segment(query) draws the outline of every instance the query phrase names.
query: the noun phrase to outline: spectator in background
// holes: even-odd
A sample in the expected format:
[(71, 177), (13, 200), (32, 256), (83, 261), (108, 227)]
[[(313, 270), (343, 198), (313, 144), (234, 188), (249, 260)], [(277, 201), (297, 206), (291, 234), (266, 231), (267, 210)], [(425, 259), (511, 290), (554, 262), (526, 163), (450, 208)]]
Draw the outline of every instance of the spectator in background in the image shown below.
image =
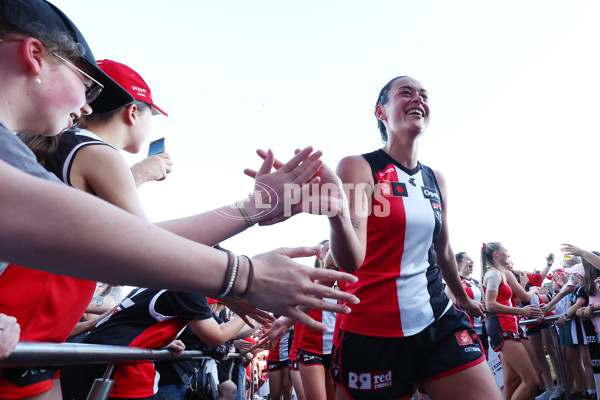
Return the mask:
[(513, 293), (521, 299), (529, 300), (536, 290), (525, 292), (513, 274), (509, 254), (502, 244), (498, 242), (483, 243), (481, 254), (483, 275), (482, 279), (485, 296), (486, 309), (491, 313), (486, 321), (491, 346), (494, 351), (500, 351), (504, 378), (504, 385), (503, 390), (505, 399), (527, 400), (533, 397), (539, 384), (539, 379), (531, 360), (522, 342), (516, 316), (522, 316), (526, 318), (537, 318), (543, 315), (540, 310), (531, 305), (520, 308), (515, 307), (511, 302)]
[[(472, 276), (474, 269), (474, 262), (466, 252), (458, 252), (455, 256), (462, 285), (464, 287), (467, 294), (472, 300), (483, 303), (483, 295), (481, 284)], [(485, 354), (487, 359), (488, 355), (489, 342), (482, 316), (480, 317), (469, 315), (474, 328), (484, 349)], [(454, 298), (450, 290), (446, 286), (446, 292), (453, 301), (454, 303)]]
[(590, 293), (595, 294), (595, 279), (600, 276), (600, 271), (593, 267), (590, 263), (586, 261), (586, 266), (582, 263), (576, 264), (572, 267), (565, 269), (565, 272), (573, 274), (571, 278), (577, 289), (571, 295), (571, 305), (564, 314), (566, 318), (571, 320), (571, 338), (574, 345), (576, 345), (575, 351), (577, 354), (578, 363), (582, 363), (584, 372), (585, 386), (578, 386), (578, 392), (574, 393), (572, 397), (575, 400), (593, 397), (596, 397), (596, 390), (590, 354), (593, 353), (596, 360), (598, 356), (597, 340), (593, 323), (588, 319), (581, 319), (575, 317), (583, 317), (583, 309), (589, 305), (589, 297)]
[[(595, 310), (600, 309), (600, 284), (600, 270), (597, 269), (584, 258), (582, 261), (586, 275), (584, 276), (585, 290), (589, 297), (589, 305), (579, 310), (577, 314), (581, 318), (589, 318), (594, 326), (595, 338), (588, 336), (588, 347), (592, 364), (595, 386), (596, 390), (600, 385), (599, 379), (600, 367), (600, 363), (598, 351), (600, 334), (600, 315), (594, 314)], [(593, 252), (594, 255), (600, 255), (598, 252)]]
[[(221, 325), (215, 320), (204, 296), (194, 294), (164, 290), (134, 289), (117, 310), (102, 321), (86, 336), (84, 343), (106, 344), (159, 349), (167, 347), (185, 327), (189, 326), (200, 339), (211, 347), (219, 347), (236, 335), (245, 325), (241, 318), (237, 317)], [(129, 363), (119, 363), (114, 376), (115, 383), (111, 391), (111, 398), (147, 398), (155, 395), (155, 381), (157, 377), (152, 361)], [(68, 398), (85, 398), (94, 379), (102, 376), (105, 366), (90, 366), (85, 368), (77, 367), (67, 369), (64, 374), (65, 386), (73, 390), (67, 394)]]
[[(525, 325), (526, 332), (526, 336), (528, 340), (525, 344), (533, 363), (539, 371), (541, 379), (545, 386), (545, 391), (535, 398), (538, 400), (548, 400), (560, 396), (564, 391), (564, 383), (561, 376), (557, 377), (559, 383), (558, 387), (554, 384), (549, 363), (546, 357), (547, 352), (557, 372), (558, 368), (558, 360), (552, 337), (549, 331), (550, 324), (547, 322), (536, 322), (536, 323)], [(546, 264), (540, 273), (515, 272), (517, 277), (523, 288), (527, 291), (532, 287), (542, 288), (543, 282), (546, 278), (549, 270), (553, 264), (554, 260), (554, 255), (550, 252), (546, 258)], [(522, 306), (531, 304), (539, 308), (545, 303), (544, 298), (538, 292), (533, 295), (530, 300), (521, 302)], [(545, 316), (551, 316), (555, 314), (551, 311), (543, 314)]]
[(576, 347), (572, 341), (571, 326), (570, 321), (566, 320), (565, 313), (571, 305), (570, 296), (577, 288), (571, 279), (570, 274), (566, 274), (564, 270), (573, 266), (579, 263), (579, 259), (576, 257), (567, 260), (563, 259), (561, 263), (562, 268), (554, 271), (552, 278), (553, 288), (558, 291), (549, 303), (542, 305), (542, 311), (546, 313), (554, 309), (556, 315), (561, 315), (557, 322), (561, 349), (565, 363), (570, 368), (566, 368), (567, 382), (564, 387), (565, 391), (568, 388), (572, 394), (575, 384), (579, 387), (584, 387), (585, 383), (583, 364), (576, 351)]

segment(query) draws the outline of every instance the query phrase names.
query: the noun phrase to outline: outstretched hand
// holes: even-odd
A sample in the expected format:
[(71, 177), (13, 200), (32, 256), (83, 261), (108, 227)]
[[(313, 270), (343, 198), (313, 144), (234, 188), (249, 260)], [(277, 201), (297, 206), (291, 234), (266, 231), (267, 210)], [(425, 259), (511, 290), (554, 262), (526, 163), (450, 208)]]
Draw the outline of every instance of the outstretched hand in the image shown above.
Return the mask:
[[(308, 148), (303, 150), (295, 150), (295, 157), (285, 164), (274, 157), (272, 151), (257, 150), (257, 154), (263, 159), (263, 165), (258, 172), (251, 169), (245, 169), (246, 175), (256, 179), (259, 185), (259, 178), (272, 169), (283, 172), (290, 171), (299, 178), (291, 183), (295, 185), (288, 185), (284, 192), (284, 213), (271, 213), (259, 221), (259, 225), (271, 225), (282, 221), (300, 212), (307, 212), (312, 214), (332, 216), (340, 212), (347, 203), (340, 178), (335, 173), (330, 167), (324, 164), (319, 160), (319, 164), (313, 164), (311, 168), (303, 168), (304, 162), (295, 168), (297, 158), (304, 155)], [(312, 154), (321, 156), (321, 151)], [(311, 175), (309, 181), (309, 176), (304, 174), (308, 171)]]
[(254, 190), (250, 197), (242, 203), (252, 220), (262, 225), (272, 224), (285, 220), (302, 211), (302, 204), (294, 199), (299, 189), (318, 183), (319, 179), (316, 174), (322, 164), (320, 151), (313, 152), (312, 146), (299, 151), (285, 164), (275, 159), (272, 151), (257, 151), (263, 162), (259, 170), (246, 169), (244, 172), (255, 180)]
[(584, 257), (587, 252), (586, 250), (570, 244), (562, 244), (562, 246), (561, 251), (566, 255), (573, 256)]
[(256, 328), (251, 319), (262, 325), (269, 324), (276, 319), (270, 314), (258, 308), (246, 300), (235, 300), (229, 297), (219, 298), (225, 305), (241, 318), (246, 324), (252, 328)]
[(349, 274), (332, 270), (311, 268), (294, 262), (292, 258), (315, 256), (319, 251), (319, 246), (313, 247), (282, 248), (252, 257), (255, 269), (255, 278), (254, 283), (247, 297), (249, 301), (258, 306), (278, 314), (285, 315), (301, 323), (311, 329), (319, 331), (326, 331), (325, 325), (316, 321), (297, 308), (297, 306), (306, 306), (312, 309), (342, 313), (347, 313), (351, 310), (346, 305), (327, 302), (323, 298), (338, 300), (343, 303), (356, 304), (360, 300), (355, 296), (314, 282), (320, 280), (327, 281), (356, 282), (357, 278)]

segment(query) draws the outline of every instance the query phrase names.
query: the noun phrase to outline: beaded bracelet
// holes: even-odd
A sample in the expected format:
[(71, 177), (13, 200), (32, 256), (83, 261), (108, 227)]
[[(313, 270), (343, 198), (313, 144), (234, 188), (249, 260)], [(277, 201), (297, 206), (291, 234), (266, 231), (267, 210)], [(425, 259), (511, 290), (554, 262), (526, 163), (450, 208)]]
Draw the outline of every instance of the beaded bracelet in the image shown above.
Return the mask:
[(251, 227), (256, 224), (255, 223), (250, 216), (245, 208), (241, 202), (237, 201), (236, 201), (235, 205), (240, 211), (244, 217), (248, 225), (248, 227)]
[(244, 291), (238, 296), (232, 295), (231, 297), (235, 300), (241, 300), (245, 298), (249, 292), (252, 285), (254, 273), (254, 267), (251, 259), (248, 257), (244, 255), (243, 257), (244, 257), (248, 260), (249, 266), (249, 273), (246, 287)]
[(230, 278), (225, 291), (220, 294), (220, 297), (224, 297), (228, 296), (232, 289), (234, 285), (237, 276), (237, 272), (239, 264), (239, 256), (234, 253), (232, 253), (234, 260)]
[(229, 251), (226, 251), (226, 252), (228, 259), (227, 269), (225, 274), (223, 283), (221, 287), (218, 292), (218, 293), (222, 293), (227, 289), (228, 283), (230, 279), (233, 268), (234, 262), (234, 254)]

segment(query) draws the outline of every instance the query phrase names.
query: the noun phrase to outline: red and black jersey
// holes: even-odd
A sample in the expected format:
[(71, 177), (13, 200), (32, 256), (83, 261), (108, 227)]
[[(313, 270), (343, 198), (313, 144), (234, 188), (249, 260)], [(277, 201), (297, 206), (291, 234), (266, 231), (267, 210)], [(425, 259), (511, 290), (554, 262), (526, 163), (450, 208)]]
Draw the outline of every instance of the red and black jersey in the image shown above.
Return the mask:
[[(518, 333), (518, 321), (516, 315), (489, 313), (489, 317), (487, 320), (486, 327), (489, 336), (502, 332), (509, 332)], [(512, 290), (508, 284), (501, 281), (496, 299), (496, 303), (509, 307), (515, 307), (511, 302), (513, 295)], [(484, 292), (488, 289), (484, 286)]]
[[(197, 294), (171, 291), (167, 290), (135, 289), (122, 303), (115, 312), (100, 322), (85, 339), (84, 343), (118, 345), (159, 349), (166, 347), (182, 332), (188, 322), (197, 319), (202, 320), (212, 318), (212, 314), (205, 297)], [(114, 385), (110, 395), (114, 397), (141, 398), (153, 396), (156, 392), (159, 377), (155, 370), (152, 361), (131, 363), (119, 363), (114, 376)]]
[(302, 330), (303, 326), (300, 322), (296, 322), (294, 325), (294, 333), (289, 358), (291, 360), (295, 360), (297, 357), (298, 344), (302, 334)]
[(441, 230), (443, 201), (434, 172), (430, 168), (419, 163), (415, 168), (408, 170), (381, 149), (363, 156), (370, 166), (375, 184), (375, 195), (371, 198), (370, 213), (367, 222), (367, 238), (365, 260), (354, 274), (359, 280), (355, 283), (346, 283), (346, 291), (357, 296), (361, 300), (359, 304), (349, 305), (353, 312), (341, 316), (341, 329), (368, 336), (389, 337), (403, 337), (417, 334), (441, 317), (452, 305), (444, 290), (439, 266), (435, 264), (436, 255), (434, 245)]
[[(331, 354), (333, 337), (337, 313), (313, 309), (307, 314), (313, 319), (324, 324), (327, 329), (325, 332), (313, 330), (305, 326), (302, 327), (301, 336), (298, 344), (298, 348), (313, 353), (326, 355)], [(331, 303), (338, 303), (334, 300), (325, 298), (324, 300)], [(337, 283), (333, 286), (337, 290), (338, 288)]]
[(268, 361), (276, 362), (280, 362), (288, 360), (289, 358), (291, 343), (289, 343), (289, 338), (290, 334), (288, 330), (282, 337), (278, 339), (273, 348), (269, 350), (267, 357)]

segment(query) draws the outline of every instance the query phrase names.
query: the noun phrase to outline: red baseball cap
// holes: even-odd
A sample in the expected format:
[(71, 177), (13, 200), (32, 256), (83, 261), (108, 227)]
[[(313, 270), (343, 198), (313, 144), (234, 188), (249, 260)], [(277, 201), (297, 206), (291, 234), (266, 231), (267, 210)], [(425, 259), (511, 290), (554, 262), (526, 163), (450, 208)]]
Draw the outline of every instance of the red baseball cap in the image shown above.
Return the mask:
[(153, 115), (164, 114), (162, 115), (168, 116), (168, 114), (161, 109), (153, 102), (150, 88), (141, 76), (135, 71), (126, 65), (112, 60), (105, 59), (103, 60), (98, 60), (97, 63), (101, 70), (107, 74), (137, 100), (147, 103), (151, 105)]
[(564, 274), (564, 272), (561, 268), (557, 268), (551, 273), (547, 275), (547, 279), (552, 280), (555, 275), (560, 274)]
[(538, 287), (542, 286), (543, 279), (540, 273), (527, 273), (527, 275), (529, 279), (529, 283), (530, 283), (534, 286), (538, 286)]

